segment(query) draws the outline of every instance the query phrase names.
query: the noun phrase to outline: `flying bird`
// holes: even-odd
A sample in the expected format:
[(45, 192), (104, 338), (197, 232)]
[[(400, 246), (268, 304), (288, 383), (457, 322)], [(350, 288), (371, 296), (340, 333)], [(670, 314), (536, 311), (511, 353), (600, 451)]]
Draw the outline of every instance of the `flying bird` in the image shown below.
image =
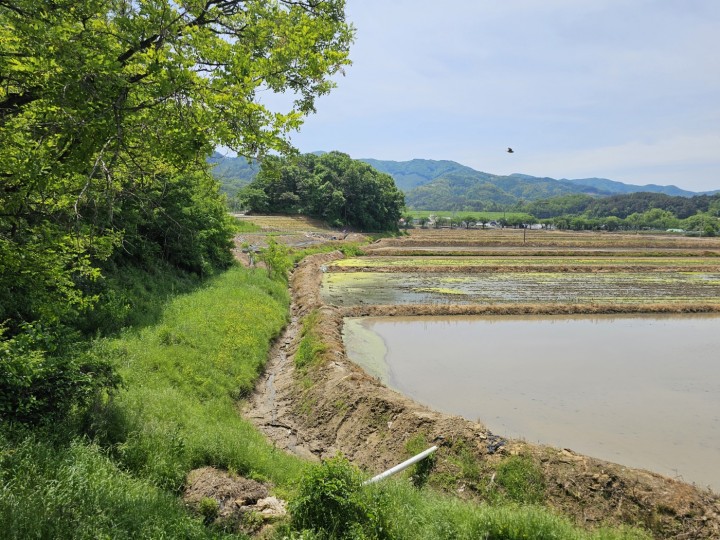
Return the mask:
[(510, 147), (508, 147), (507, 152), (508, 153), (514, 153), (514, 150)]

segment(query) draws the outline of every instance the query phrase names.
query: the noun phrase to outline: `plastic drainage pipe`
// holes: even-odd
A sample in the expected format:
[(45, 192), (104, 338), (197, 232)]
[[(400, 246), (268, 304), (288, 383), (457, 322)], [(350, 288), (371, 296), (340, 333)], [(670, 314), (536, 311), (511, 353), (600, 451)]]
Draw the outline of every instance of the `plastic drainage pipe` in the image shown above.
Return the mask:
[(374, 483), (401, 471), (420, 461), (434, 452), (439, 448), (434, 446), (422, 452), (374, 477), (364, 482), (363, 485), (366, 485)]

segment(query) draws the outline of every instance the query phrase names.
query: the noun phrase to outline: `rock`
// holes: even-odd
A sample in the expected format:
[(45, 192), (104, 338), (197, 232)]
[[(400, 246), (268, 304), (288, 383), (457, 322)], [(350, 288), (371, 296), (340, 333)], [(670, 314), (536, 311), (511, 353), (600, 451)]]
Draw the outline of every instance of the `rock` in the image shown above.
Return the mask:
[(287, 515), (286, 502), (272, 496), (258, 500), (254, 507), (254, 510), (260, 513), (265, 519), (270, 520), (278, 519)]

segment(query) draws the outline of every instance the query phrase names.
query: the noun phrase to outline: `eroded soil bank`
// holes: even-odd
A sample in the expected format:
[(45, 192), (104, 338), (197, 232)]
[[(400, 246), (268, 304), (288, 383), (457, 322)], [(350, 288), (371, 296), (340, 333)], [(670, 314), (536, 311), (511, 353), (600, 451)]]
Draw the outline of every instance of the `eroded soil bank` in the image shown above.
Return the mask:
[[(320, 298), (321, 267), (343, 256), (338, 252), (306, 258), (294, 272), (291, 281), (293, 298), (292, 321), (274, 347), (268, 365), (244, 411), (278, 446), (300, 455), (316, 459), (330, 457), (339, 451), (369, 472), (380, 472), (407, 458), (406, 443), (420, 434), (430, 444), (440, 445), (434, 476), (443, 480), (441, 487), (464, 498), (480, 498), (485, 487), (493, 481), (494, 467), (509, 455), (523, 454), (532, 458), (544, 475), (548, 504), (586, 526), (608, 523), (623, 523), (644, 527), (660, 538), (691, 539), (720, 538), (720, 497), (706, 490), (647, 471), (631, 469), (561, 449), (505, 439), (492, 433), (482, 424), (430, 410), (385, 387), (346, 359), (341, 333), (344, 315), (432, 314), (431, 306), (378, 306), (344, 311), (324, 304)], [(318, 329), (326, 346), (322, 361), (303, 373), (294, 369), (293, 357), (299, 342), (299, 330), (302, 318), (312, 311), (319, 312)], [(468, 458), (477, 466), (468, 474)], [(596, 313), (602, 306), (586, 306)], [(571, 311), (577, 313), (581, 306), (574, 305)], [(521, 306), (514, 306), (512, 311), (517, 313)], [(468, 313), (461, 305), (457, 311)], [(525, 306), (531, 312), (538, 307)], [(455, 312), (448, 306), (442, 311)]]

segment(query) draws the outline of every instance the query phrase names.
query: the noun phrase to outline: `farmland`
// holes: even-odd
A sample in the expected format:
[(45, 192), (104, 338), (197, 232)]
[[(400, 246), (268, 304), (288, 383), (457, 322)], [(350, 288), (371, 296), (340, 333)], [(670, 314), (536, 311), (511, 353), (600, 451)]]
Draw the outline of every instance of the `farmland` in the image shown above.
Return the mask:
[(406, 213), (416, 219), (427, 219), (433, 217), (441, 219), (439, 220), (463, 219), (470, 218), (479, 221), (483, 220), (486, 223), (492, 221), (498, 221), (502, 219), (521, 222), (534, 219), (529, 214), (522, 212), (484, 211), (454, 211), (450, 212), (446, 211), (411, 210)]
[(709, 257), (649, 257), (631, 256), (615, 257), (559, 256), (553, 257), (546, 255), (526, 256), (520, 255), (499, 257), (493, 255), (479, 256), (475, 255), (461, 256), (409, 256), (405, 257), (395, 256), (358, 257), (335, 262), (332, 266), (333, 271), (399, 271), (399, 269), (411, 268), (419, 272), (427, 272), (441, 270), (446, 271), (490, 271), (494, 270), (503, 271), (510, 269), (514, 271), (525, 268), (535, 271), (562, 271), (566, 269), (584, 268), (590, 271), (596, 271), (639, 268), (650, 271), (678, 271), (682, 269), (688, 269), (708, 271), (720, 271), (720, 259)]
[(524, 249), (549, 249), (596, 250), (607, 251), (631, 249), (650, 254), (657, 251), (689, 250), (700, 255), (704, 249), (713, 255), (720, 255), (720, 239), (712, 237), (689, 237), (672, 234), (642, 233), (604, 233), (569, 231), (516, 229), (456, 229), (443, 228), (439, 229), (412, 229), (407, 236), (385, 240), (370, 247), (371, 252), (389, 254), (394, 251), (422, 250), (433, 251), (461, 248), (465, 250), (481, 248)]
[(529, 231), (501, 229), (471, 231), (460, 229), (419, 229), (402, 238), (383, 239), (370, 245), (365, 256), (338, 260), (327, 266), (322, 293), (327, 302), (354, 314), (361, 308), (373, 314), (394, 313), (457, 313), (460, 305), (462, 313), (513, 312), (551, 313), (652, 312), (720, 312), (720, 238), (690, 238), (671, 235), (603, 234), (537, 230)]
[[(413, 437), (441, 446), (430, 486), (481, 501), (501, 466), (514, 456), (521, 456), (543, 473), (545, 503), (590, 527), (607, 521), (647, 527), (658, 538), (690, 537), (711, 539), (720, 528), (715, 517), (703, 519), (720, 501), (714, 494), (668, 477), (576, 453), (566, 447), (553, 447), (510, 438), (511, 433), (494, 432), (483, 423), (484, 409), (463, 418), (432, 410), (383, 385), (376, 372), (365, 373), (347, 357), (349, 345), (342, 343), (343, 327), (348, 317), (369, 321), (367, 317), (388, 316), (394, 328), (403, 316), (439, 315), (441, 326), (456, 328), (461, 315), (478, 315), (495, 320), (490, 340), (495, 341), (499, 328), (514, 316), (553, 317), (557, 321), (568, 315), (720, 313), (720, 240), (659, 234), (575, 233), (543, 230), (415, 229), (399, 237), (381, 239), (361, 247), (364, 255), (346, 258), (340, 251), (313, 255), (299, 263), (291, 278), (296, 322), (271, 358), (265, 376), (259, 382), (248, 413), (278, 447), (324, 455), (339, 451), (361, 466), (380, 471), (397, 463)], [(364, 334), (354, 343), (368, 354), (379, 354), (381, 363), (385, 338)], [(294, 367), (291, 357), (299, 365), (294, 338), (318, 352), (317, 364), (304, 358), (301, 368)], [(442, 354), (435, 352), (435, 364), (449, 368), (456, 352), (452, 341), (441, 341)], [(486, 356), (482, 343), (459, 355), (482, 367)], [(434, 341), (428, 317), (419, 317), (419, 326), (407, 343), (420, 342), (418, 332)], [(405, 344), (395, 347), (415, 367), (417, 355)], [(568, 393), (553, 393), (563, 400), (585, 388), (568, 386)], [(558, 378), (540, 368), (539, 375), (528, 382)], [(502, 363), (507, 358), (500, 343), (500, 352), (492, 355)], [(492, 388), (496, 379), (484, 375), (480, 377)], [(670, 509), (660, 517), (655, 510), (661, 506)], [(516, 393), (510, 387), (497, 401)]]
[(496, 271), (467, 274), (458, 273), (400, 272), (386, 273), (374, 272), (340, 273), (327, 275), (323, 292), (326, 300), (335, 305), (344, 306), (379, 303), (396, 304), (424, 304), (457, 303), (490, 304), (515, 303), (543, 304), (554, 303), (584, 303), (633, 305), (666, 303), (674, 306), (707, 304), (720, 307), (720, 272), (604, 272), (600, 273), (558, 272), (553, 271), (539, 272)]

